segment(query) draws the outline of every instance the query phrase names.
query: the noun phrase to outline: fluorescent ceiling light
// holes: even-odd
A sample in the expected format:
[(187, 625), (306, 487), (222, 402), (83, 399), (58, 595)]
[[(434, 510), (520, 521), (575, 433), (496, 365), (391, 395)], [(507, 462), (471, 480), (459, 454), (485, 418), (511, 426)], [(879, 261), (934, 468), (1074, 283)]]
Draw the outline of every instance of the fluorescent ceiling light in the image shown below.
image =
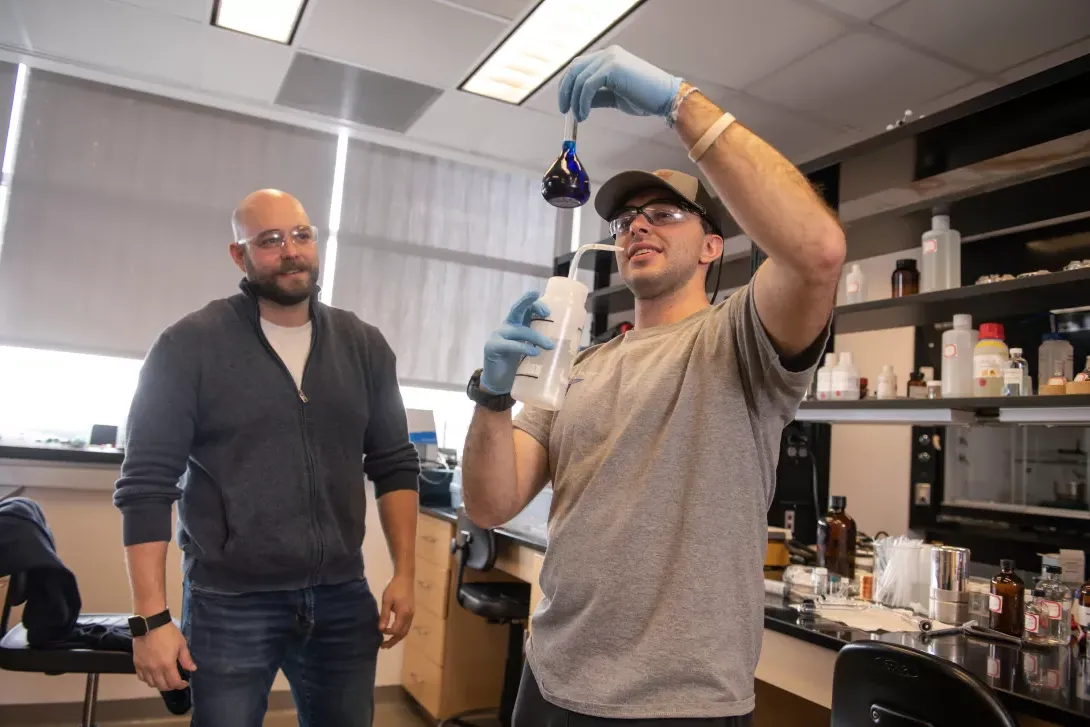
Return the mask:
[(460, 87), (460, 90), (519, 105), (577, 56), (639, 5), (644, 0), (541, 0), (534, 9)]
[(212, 24), (222, 28), (235, 31), (289, 45), (296, 30), (307, 0), (216, 0), (213, 7)]

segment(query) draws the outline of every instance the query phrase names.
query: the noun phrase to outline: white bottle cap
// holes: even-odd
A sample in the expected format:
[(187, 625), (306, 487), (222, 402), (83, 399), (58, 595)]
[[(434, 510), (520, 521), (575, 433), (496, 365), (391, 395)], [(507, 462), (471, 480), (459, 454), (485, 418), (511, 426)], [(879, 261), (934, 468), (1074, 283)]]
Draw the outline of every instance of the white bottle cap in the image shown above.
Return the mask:
[(853, 360), (851, 352), (844, 352), (839, 355), (839, 365), (851, 365), (853, 362)]
[[(825, 353), (824, 365), (828, 367), (832, 367), (836, 365), (837, 357), (837, 353)], [(1087, 359), (1090, 360), (1090, 357)]]
[(543, 297), (556, 301), (562, 301), (565, 305), (575, 308), (585, 308), (589, 290), (587, 285), (577, 280), (559, 276), (549, 277)]
[(892, 365), (887, 364), (882, 366), (881, 375), (884, 376), (888, 376), (893, 374), (893, 369)]
[(935, 231), (946, 231), (950, 230), (950, 219), (948, 215), (934, 215), (932, 218), (932, 229)]
[(956, 329), (971, 329), (972, 325), (972, 316), (968, 314), (955, 314), (953, 317), (953, 327)]

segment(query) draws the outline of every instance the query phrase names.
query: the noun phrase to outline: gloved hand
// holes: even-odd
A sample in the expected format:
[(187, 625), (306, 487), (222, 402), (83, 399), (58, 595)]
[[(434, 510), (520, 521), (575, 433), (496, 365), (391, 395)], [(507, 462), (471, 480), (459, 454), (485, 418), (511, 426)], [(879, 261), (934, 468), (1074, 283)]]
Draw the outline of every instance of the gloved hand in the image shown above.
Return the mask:
[(555, 345), (554, 341), (528, 327), (533, 319), (547, 317), (550, 312), (546, 304), (540, 301), (539, 292), (527, 292), (513, 305), (503, 325), (496, 331), (485, 345), (485, 358), (481, 379), (481, 388), (490, 393), (500, 395), (509, 394), (513, 386), (517, 369), (524, 357), (538, 355), (542, 349), (551, 350)]
[(666, 117), (681, 86), (682, 79), (671, 75), (617, 46), (611, 46), (603, 50), (577, 57), (565, 72), (559, 87), (559, 109), (562, 114), (573, 108), (577, 121), (582, 122), (588, 118), (592, 107), (612, 107), (631, 115), (642, 116), (656, 115)]

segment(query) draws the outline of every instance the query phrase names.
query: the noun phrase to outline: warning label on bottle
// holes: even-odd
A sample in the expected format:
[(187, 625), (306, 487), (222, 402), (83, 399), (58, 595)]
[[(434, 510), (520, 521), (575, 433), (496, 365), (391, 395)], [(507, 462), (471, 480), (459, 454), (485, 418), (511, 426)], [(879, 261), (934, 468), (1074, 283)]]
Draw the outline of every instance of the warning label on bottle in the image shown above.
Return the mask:
[(943, 356), (946, 358), (953, 358), (957, 356), (957, 346), (954, 344), (946, 344), (943, 349)]
[(1027, 632), (1032, 633), (1036, 632), (1039, 627), (1039, 618), (1036, 614), (1030, 613), (1026, 613), (1024, 617), (1024, 627)]
[(1050, 601), (1043, 601), (1043, 605), (1046, 607), (1047, 614), (1050, 619), (1059, 619), (1062, 614), (1062, 608), (1060, 602)]
[(995, 594), (989, 594), (988, 607), (990, 612), (997, 613), (1002, 613), (1002, 600), (1000, 596)]
[(1000, 664), (999, 660), (993, 657), (989, 657), (987, 663), (987, 675), (991, 678), (999, 678), (1000, 674)]
[(923, 254), (929, 254), (937, 252), (937, 240), (929, 238), (922, 241), (923, 249)]

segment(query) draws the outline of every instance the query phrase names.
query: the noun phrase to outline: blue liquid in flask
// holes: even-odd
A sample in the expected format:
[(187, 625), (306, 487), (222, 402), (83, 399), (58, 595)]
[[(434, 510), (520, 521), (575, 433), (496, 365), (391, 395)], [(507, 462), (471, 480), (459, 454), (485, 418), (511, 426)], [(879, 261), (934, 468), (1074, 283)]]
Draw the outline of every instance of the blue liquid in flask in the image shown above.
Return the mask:
[(549, 204), (559, 208), (575, 208), (583, 205), (590, 199), (590, 180), (576, 154), (576, 123), (573, 116), (570, 112), (566, 117), (565, 136), (561, 153), (542, 178), (542, 195)]

